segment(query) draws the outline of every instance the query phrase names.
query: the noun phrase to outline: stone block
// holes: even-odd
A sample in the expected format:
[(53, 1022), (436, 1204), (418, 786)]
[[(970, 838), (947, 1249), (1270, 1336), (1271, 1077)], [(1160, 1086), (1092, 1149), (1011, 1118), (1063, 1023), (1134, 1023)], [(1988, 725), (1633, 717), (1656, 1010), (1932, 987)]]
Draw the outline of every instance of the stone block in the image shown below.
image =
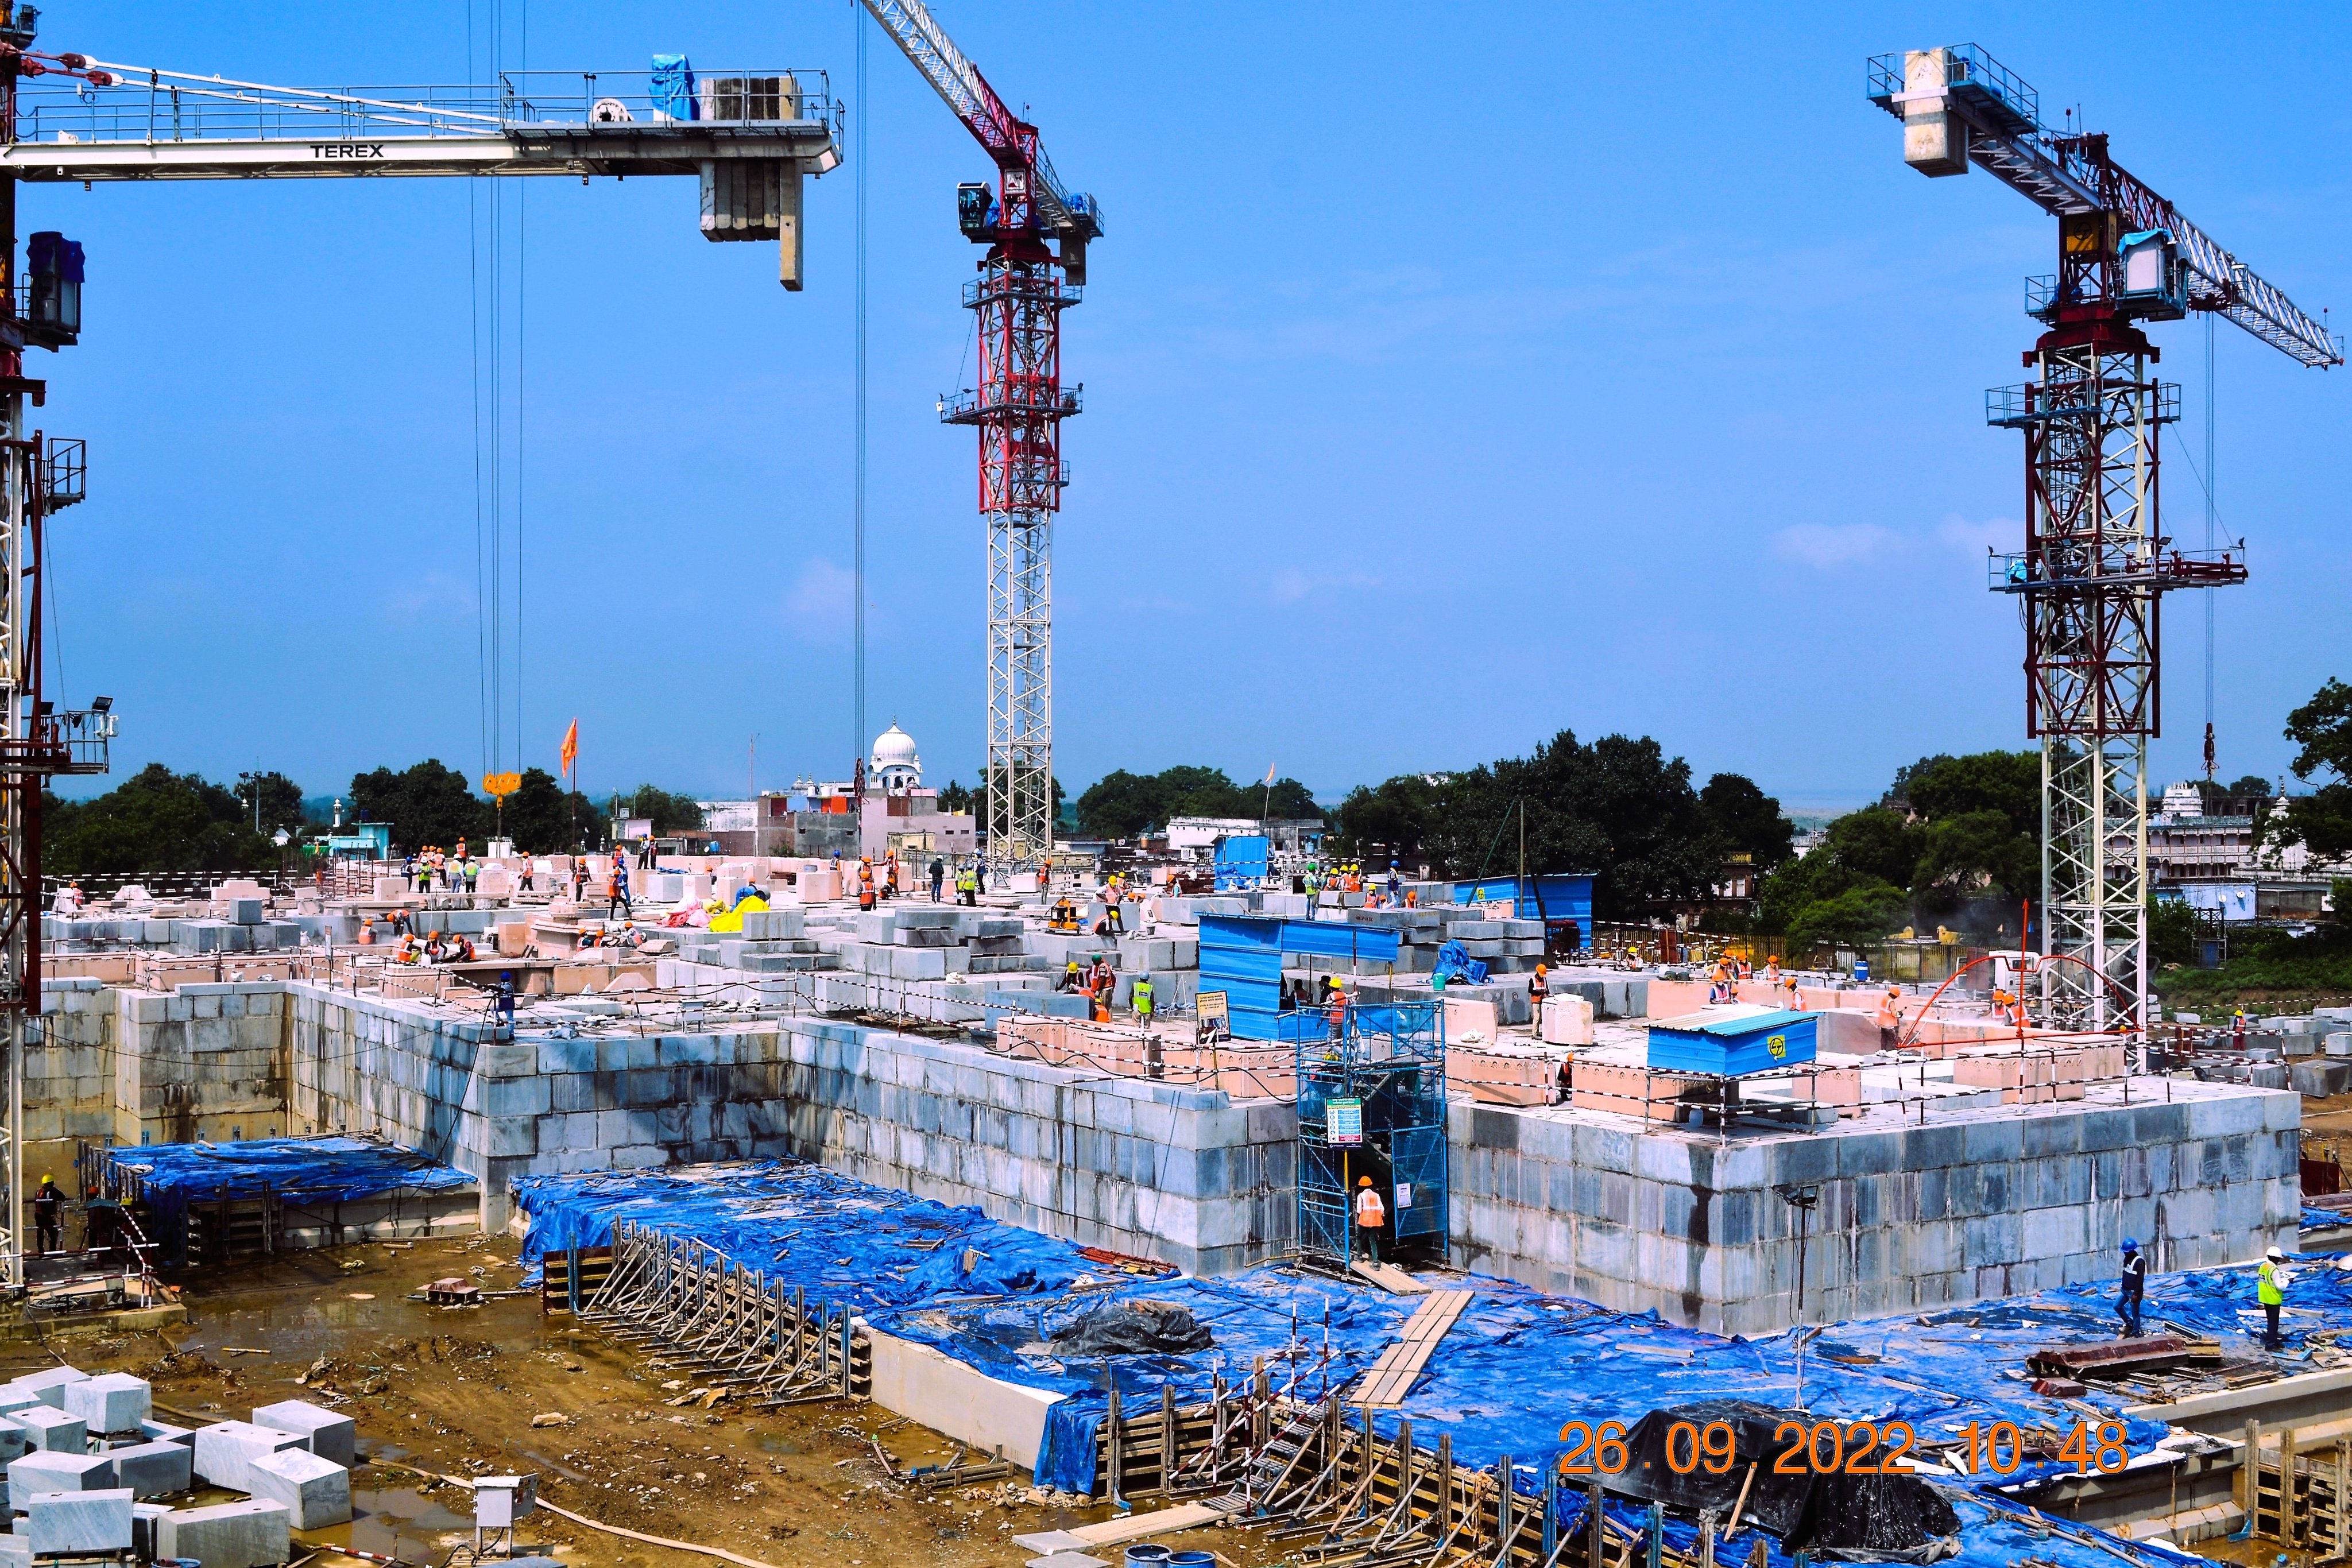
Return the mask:
[[(62, 1391), (67, 1385), (85, 1380), (88, 1375), (68, 1365), (59, 1365), (24, 1375), (11, 1381), (6, 1386), (7, 1391), (32, 1395), (42, 1402), (58, 1409), (65, 1408)], [(8, 1408), (4, 1401), (0, 1401), (0, 1412)]]
[(288, 1560), (289, 1545), (289, 1513), (281, 1503), (255, 1500), (205, 1508), (173, 1511), (155, 1521), (156, 1556), (197, 1561), (206, 1568), (273, 1568)]
[(104, 1456), (114, 1463), (118, 1482), (142, 1499), (172, 1495), (190, 1490), (193, 1484), (193, 1449), (185, 1444), (165, 1440), (155, 1440), (110, 1449)]
[(231, 925), (251, 927), (264, 923), (265, 900), (257, 898), (236, 898), (225, 901), (228, 921)]
[(355, 1424), (352, 1417), (304, 1401), (291, 1400), (255, 1408), (251, 1415), (253, 1427), (302, 1436), (309, 1452), (347, 1469), (355, 1462)]
[(308, 1446), (303, 1436), (233, 1420), (219, 1422), (194, 1432), (194, 1470), (198, 1479), (233, 1490), (250, 1492), (249, 1468), (251, 1459), (263, 1454)]
[(29, 1497), (23, 1529), (32, 1555), (91, 1555), (127, 1552), (132, 1546), (131, 1512), (134, 1496), (127, 1488), (38, 1493)]
[(9, 1505), (13, 1511), (24, 1511), (32, 1495), (66, 1490), (91, 1490), (115, 1487), (117, 1479), (111, 1459), (108, 1456), (43, 1451), (28, 1453), (7, 1465)]
[(248, 1467), (254, 1500), (278, 1502), (287, 1508), (290, 1529), (315, 1530), (350, 1522), (352, 1518), (349, 1470), (343, 1466), (305, 1450), (298, 1449), (255, 1458)]
[(167, 1505), (134, 1501), (132, 1508), (132, 1552), (135, 1559), (142, 1563), (152, 1563), (156, 1558), (155, 1522), (172, 1511)]
[(152, 1414), (152, 1390), (147, 1381), (127, 1374), (110, 1373), (65, 1385), (66, 1413), (82, 1418), (89, 1434), (119, 1435), (137, 1431)]
[(46, 1405), (36, 1405), (12, 1414), (9, 1418), (26, 1431), (27, 1449), (61, 1453), (79, 1454), (85, 1450), (88, 1427), (83, 1419)]

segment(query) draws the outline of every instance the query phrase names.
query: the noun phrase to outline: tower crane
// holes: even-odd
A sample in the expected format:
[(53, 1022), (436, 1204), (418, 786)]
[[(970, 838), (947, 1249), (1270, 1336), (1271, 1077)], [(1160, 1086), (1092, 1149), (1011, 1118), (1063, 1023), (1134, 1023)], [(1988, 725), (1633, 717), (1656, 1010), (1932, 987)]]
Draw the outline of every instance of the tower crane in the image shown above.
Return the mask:
[(987, 856), (1002, 872), (1035, 867), (1053, 844), (1051, 526), (1069, 476), (1059, 453), (1059, 423), (1080, 411), (1083, 385), (1062, 386), (1060, 313), (1082, 298), (1087, 245), (1103, 233), (1100, 212), (1091, 196), (1066, 192), (1044, 152), (1036, 127), (1015, 117), (919, 0), (863, 0), (871, 14), (994, 161), (997, 184), (961, 183), (956, 199), (959, 227), (968, 239), (989, 247), (963, 293), (963, 304), (975, 313), (979, 385), (939, 399), (942, 423), (973, 426), (979, 434), (978, 507), (988, 521)]
[(2158, 432), (2179, 416), (2179, 385), (2153, 378), (2159, 355), (2141, 324), (2211, 311), (2309, 368), (2343, 364), (2343, 342), (2114, 160), (2105, 136), (2045, 126), (2033, 89), (1970, 44), (1874, 57), (1868, 63), (1867, 97), (1903, 122), (1905, 162), (1929, 177), (1986, 170), (2057, 220), (2057, 272), (2027, 280), (2026, 310), (2046, 329), (2022, 360), (2034, 380), (1987, 392), (1987, 423), (2021, 431), (2025, 443), (2025, 548), (1990, 558), (1990, 588), (2016, 598), (2025, 630), (2026, 732), (2042, 745), (2043, 928), (2040, 977), (2044, 1021), (2058, 1028), (2142, 1032), (2147, 1020), (2147, 740), (2161, 733), (2159, 613), (2165, 592), (2241, 584), (2248, 576), (2243, 545), (2184, 551), (2165, 534), (2158, 493)]
[(58, 350), (77, 342), (80, 329), (81, 249), (54, 232), (33, 235), (28, 277), (15, 277), (17, 189), (24, 183), (384, 176), (667, 175), (699, 178), (701, 232), (712, 241), (776, 240), (782, 287), (802, 287), (803, 181), (837, 167), (841, 116), (821, 73), (770, 69), (696, 74), (682, 57), (657, 57), (649, 72), (507, 72), (490, 84), (337, 90), (288, 88), (99, 60), (81, 53), (37, 50), (33, 6), (0, 0), (0, 1040), (5, 1048), (5, 1124), (0, 1124), (0, 1286), (23, 1286), (21, 1083), (29, 1022), (40, 1009), (40, 794), (50, 776), (104, 773), (117, 719), (106, 699), (62, 714), (42, 696), (39, 609), (44, 519), (83, 494), (83, 445), (26, 431), (26, 399), (42, 406), (47, 382), (25, 375), (26, 348)]

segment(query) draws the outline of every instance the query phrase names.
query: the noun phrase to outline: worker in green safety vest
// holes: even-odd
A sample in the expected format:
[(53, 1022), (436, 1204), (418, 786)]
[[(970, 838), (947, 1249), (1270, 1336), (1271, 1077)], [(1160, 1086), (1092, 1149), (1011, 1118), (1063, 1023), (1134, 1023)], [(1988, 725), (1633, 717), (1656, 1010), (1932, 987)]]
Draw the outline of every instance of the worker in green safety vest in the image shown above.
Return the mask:
[(1148, 975), (1141, 975), (1134, 981), (1131, 992), (1131, 1001), (1139, 1022), (1148, 1027), (1151, 1022), (1154, 1007), (1153, 988)]
[(2265, 1347), (2273, 1351), (2283, 1350), (2284, 1342), (2279, 1329), (2284, 1288), (2291, 1282), (2284, 1252), (2276, 1245), (2269, 1249), (2257, 1274), (2258, 1298), (2266, 1318)]

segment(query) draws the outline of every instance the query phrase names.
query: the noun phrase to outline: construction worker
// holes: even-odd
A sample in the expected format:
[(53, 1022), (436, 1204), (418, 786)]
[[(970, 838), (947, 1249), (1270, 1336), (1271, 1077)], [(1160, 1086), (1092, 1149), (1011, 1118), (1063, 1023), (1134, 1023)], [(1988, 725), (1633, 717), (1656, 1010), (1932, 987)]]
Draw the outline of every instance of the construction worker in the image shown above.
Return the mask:
[(1065, 972), (1055, 988), (1058, 993), (1078, 994), (1086, 988), (1079, 965), (1074, 957), (1066, 962)]
[(1386, 1222), (1385, 1207), (1370, 1176), (1359, 1177), (1354, 1207), (1355, 1228), (1370, 1260), (1376, 1267), (1380, 1262), (1380, 1234)]
[(465, 891), (469, 897), (476, 893), (479, 871), (478, 862), (470, 856), (466, 856), (460, 864)]
[(1801, 998), (1799, 978), (1793, 974), (1789, 974), (1783, 977), (1781, 984), (1786, 993), (1785, 1006), (1790, 1010), (1798, 1010)]
[(612, 865), (607, 919), (612, 919), (616, 909), (624, 918), (633, 918), (629, 884), (629, 873), (625, 854), (615, 850)]
[(475, 946), (465, 934), (453, 934), (444, 947), (443, 961), (448, 963), (470, 963), (476, 961), (478, 955)]
[(940, 901), (945, 873), (944, 861), (935, 855), (929, 868), (929, 878), (931, 902), (936, 904)]
[(886, 859), (886, 872), (882, 893), (884, 899), (895, 898), (899, 891), (899, 865), (895, 853)]
[(1538, 962), (1529, 983), (1529, 998), (1531, 1010), (1540, 1023), (1541, 1009), (1549, 993), (1546, 965)]
[(857, 894), (859, 909), (863, 912), (872, 912), (876, 907), (877, 891), (870, 874), (860, 877)]
[(2121, 1244), (2122, 1270), (2116, 1312), (2123, 1326), (2119, 1337), (2137, 1338), (2141, 1336), (2141, 1320), (2147, 1268), (2146, 1260), (2134, 1238), (2126, 1238)]
[(1115, 885), (1107, 903), (1104, 924), (1108, 928), (1108, 936), (1125, 936), (1123, 906)]
[(584, 857), (576, 853), (571, 857), (571, 878), (572, 884), (572, 901), (576, 904), (584, 902), (584, 890), (589, 879), (588, 868)]
[(1131, 1003), (1139, 1023), (1147, 1028), (1151, 1024), (1154, 1009), (1154, 991), (1148, 974), (1138, 975), (1131, 989)]
[(57, 1186), (52, 1176), (45, 1173), (33, 1201), (37, 1252), (47, 1253), (60, 1250), (62, 1239), (62, 1212), (66, 1196)]
[(1893, 1050), (1896, 1047), (1902, 1020), (1901, 994), (1899, 986), (1890, 985), (1877, 1009), (1877, 1022), (1880, 1032), (1881, 1050)]
[(2280, 1322), (2285, 1290), (2291, 1282), (2285, 1253), (2274, 1244), (2268, 1250), (2257, 1274), (2257, 1295), (2266, 1319), (2265, 1348), (2274, 1352), (2284, 1348)]
[(1768, 956), (1768, 962), (1764, 972), (1763, 978), (1768, 989), (1775, 993), (1780, 988), (1781, 977), (1776, 956)]
[(1336, 1041), (1344, 1035), (1347, 1002), (1343, 988), (1334, 979), (1327, 997), (1326, 1014), (1328, 1038)]
[(978, 873), (974, 869), (967, 868), (959, 873), (957, 883), (960, 904), (965, 906), (975, 906), (979, 886)]

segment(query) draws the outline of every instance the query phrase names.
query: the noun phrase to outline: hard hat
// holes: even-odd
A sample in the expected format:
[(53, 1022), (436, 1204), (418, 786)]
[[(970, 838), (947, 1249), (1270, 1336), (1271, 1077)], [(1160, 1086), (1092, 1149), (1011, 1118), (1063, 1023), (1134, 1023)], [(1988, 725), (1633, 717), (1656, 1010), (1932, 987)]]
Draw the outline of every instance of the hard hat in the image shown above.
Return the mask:
[(2273, 1262), (2283, 1262), (2286, 1260), (2286, 1255), (2279, 1246), (2274, 1245), (2268, 1249), (2266, 1255), (2267, 1260)]
[(45, 1172), (41, 1179), (44, 1184), (49, 1183), (54, 1179), (52, 1174)]
[(2138, 1251), (2138, 1244), (2135, 1239), (2126, 1237), (2121, 1245), (2121, 1251), (2127, 1255)]
[(1546, 964), (1538, 963), (1536, 967), (1536, 973), (1539, 974), (1543, 974), (1548, 972)]
[(1372, 1186), (1371, 1178), (1368, 1176), (1360, 1176), (1358, 1185), (1361, 1187), (1369, 1187)]

